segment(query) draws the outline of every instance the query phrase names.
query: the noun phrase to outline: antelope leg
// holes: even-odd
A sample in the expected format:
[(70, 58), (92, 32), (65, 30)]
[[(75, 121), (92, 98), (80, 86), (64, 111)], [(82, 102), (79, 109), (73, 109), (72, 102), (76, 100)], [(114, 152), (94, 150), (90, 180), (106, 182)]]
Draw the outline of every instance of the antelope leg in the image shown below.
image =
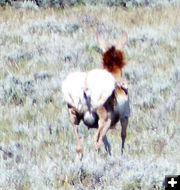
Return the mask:
[(77, 146), (76, 145), (76, 150), (78, 154), (82, 154), (82, 149), (78, 133), (78, 126), (80, 122), (80, 117), (77, 111), (72, 107), (68, 107), (69, 118), (71, 123), (72, 123), (74, 134), (76, 138)]
[(121, 127), (122, 125), (121, 136), (122, 142), (121, 153), (123, 153), (124, 146), (126, 135), (126, 131), (128, 124), (128, 119), (124, 119), (126, 120), (121, 120)]
[(96, 150), (99, 150), (102, 140), (106, 134), (109, 128), (111, 123), (111, 118), (110, 120), (109, 114), (104, 106), (102, 106), (98, 108), (97, 113), (99, 117), (98, 126), (97, 133), (96, 131), (95, 138), (95, 144)]
[(78, 125), (74, 125), (73, 123), (73, 129), (76, 139), (77, 143), (76, 148), (77, 153), (80, 154), (82, 153), (82, 149), (79, 137), (78, 132)]
[(111, 157), (111, 146), (108, 141), (107, 138), (106, 134), (102, 140), (104, 144), (106, 152), (108, 152), (108, 153)]

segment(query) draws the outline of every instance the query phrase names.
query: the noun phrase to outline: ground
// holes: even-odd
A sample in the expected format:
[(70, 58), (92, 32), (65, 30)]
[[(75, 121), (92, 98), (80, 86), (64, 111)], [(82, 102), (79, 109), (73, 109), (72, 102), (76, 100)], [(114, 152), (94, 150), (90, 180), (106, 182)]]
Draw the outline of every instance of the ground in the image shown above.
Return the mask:
[[(179, 63), (180, 47), (180, 18), (179, 5), (173, 6), (124, 8), (116, 7), (99, 6), (79, 6), (63, 9), (16, 9), (8, 7), (0, 10), (0, 139), (0, 189), (4, 190), (9, 189), (25, 190), (32, 189), (73, 189), (78, 190), (83, 189), (87, 190), (96, 189), (120, 189), (124, 190), (135, 189), (164, 189), (164, 183), (165, 175), (180, 174), (180, 116), (180, 97), (179, 93), (180, 87), (180, 67)], [(127, 64), (123, 71), (123, 77), (127, 79), (129, 89), (131, 113), (123, 155), (121, 155), (121, 128), (118, 124), (115, 129), (108, 132), (107, 137), (112, 149), (112, 156), (107, 155), (103, 145), (99, 154), (95, 152), (92, 138), (95, 131), (89, 130), (81, 123), (79, 129), (83, 143), (84, 157), (81, 162), (76, 154), (76, 143), (71, 124), (68, 119), (67, 107), (62, 96), (61, 89), (62, 80), (72, 71), (86, 71), (93, 68), (102, 68), (101, 55), (97, 44), (96, 35), (97, 30), (111, 44), (117, 44), (123, 30), (127, 32), (129, 41), (124, 50)]]

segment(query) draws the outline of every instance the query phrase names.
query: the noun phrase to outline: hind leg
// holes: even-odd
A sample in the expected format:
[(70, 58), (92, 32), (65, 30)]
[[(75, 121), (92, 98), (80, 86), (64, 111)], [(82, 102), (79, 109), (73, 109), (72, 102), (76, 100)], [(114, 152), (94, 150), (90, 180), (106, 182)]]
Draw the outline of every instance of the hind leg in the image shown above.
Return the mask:
[(96, 150), (99, 151), (100, 146), (103, 139), (107, 132), (110, 127), (111, 122), (110, 117), (110, 115), (104, 106), (102, 106), (98, 108), (97, 112), (99, 119), (98, 123), (98, 127), (97, 132), (96, 132), (94, 137)]
[(76, 109), (70, 106), (68, 106), (68, 110), (70, 122), (72, 123), (74, 135), (75, 135), (77, 144), (76, 146), (76, 150), (78, 154), (82, 157), (82, 151), (83, 153), (79, 137), (78, 130), (78, 126), (80, 122), (81, 119), (79, 113), (75, 110)]

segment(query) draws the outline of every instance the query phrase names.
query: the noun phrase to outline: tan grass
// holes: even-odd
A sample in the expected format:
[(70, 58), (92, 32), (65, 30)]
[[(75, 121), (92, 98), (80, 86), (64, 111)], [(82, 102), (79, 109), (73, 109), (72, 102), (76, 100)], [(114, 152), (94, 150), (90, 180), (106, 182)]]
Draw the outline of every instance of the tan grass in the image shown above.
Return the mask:
[[(179, 81), (180, 71), (179, 67), (180, 37), (178, 33), (180, 29), (180, 15), (179, 6), (171, 6), (164, 8), (149, 8), (141, 7), (125, 9), (119, 7), (89, 6), (79, 6), (62, 10), (58, 9), (18, 10), (8, 7), (4, 10), (0, 7), (0, 104), (0, 145), (4, 150), (13, 152), (14, 157), (4, 160), (4, 152), (0, 150), (0, 189), (74, 189), (112, 189), (142, 189), (145, 184), (148, 190), (153, 188), (151, 181), (156, 189), (162, 189), (162, 183), (165, 175), (178, 173), (180, 169), (179, 132), (180, 115), (179, 98)], [(87, 130), (82, 123), (80, 127), (81, 137), (84, 144), (85, 159), (80, 164), (75, 155), (74, 146), (75, 142), (60, 89), (62, 80), (70, 72), (74, 70), (88, 70), (95, 67), (101, 67), (101, 56), (98, 52), (96, 37), (97, 30), (101, 31), (102, 35), (112, 44), (116, 42), (123, 29), (129, 34), (129, 42), (125, 50), (127, 65), (123, 71), (123, 76), (128, 79), (131, 105), (131, 113), (125, 148), (125, 156), (120, 155), (121, 138), (119, 125), (108, 137), (109, 142), (113, 148), (112, 157), (107, 157), (103, 149), (100, 155), (93, 152), (92, 137), (93, 131)], [(32, 79), (33, 89), (33, 94), (24, 95), (19, 89), (19, 84), (7, 82), (14, 77), (23, 84)], [(57, 30), (55, 28), (68, 26), (75, 23), (79, 28), (75, 31), (66, 32)], [(35, 79), (34, 74), (49, 73), (52, 77)], [(23, 104), (18, 105), (18, 98), (23, 98)], [(16, 95), (13, 102), (11, 89)], [(65, 56), (69, 56), (70, 60), (65, 62)], [(53, 25), (48, 29), (47, 22)], [(152, 173), (156, 175), (157, 181), (153, 178)], [(16, 164), (18, 156), (22, 159)], [(29, 29), (35, 27), (34, 31)], [(21, 146), (17, 147), (18, 142)]]

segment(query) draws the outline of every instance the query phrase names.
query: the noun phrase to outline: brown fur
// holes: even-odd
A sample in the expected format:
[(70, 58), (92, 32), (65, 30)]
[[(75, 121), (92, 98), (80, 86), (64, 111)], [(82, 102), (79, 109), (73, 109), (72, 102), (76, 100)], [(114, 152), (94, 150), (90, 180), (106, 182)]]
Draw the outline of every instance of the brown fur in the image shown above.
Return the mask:
[[(126, 129), (128, 125), (128, 118), (124, 119), (125, 118), (120, 118), (119, 114), (117, 114), (116, 110), (118, 102), (118, 97), (126, 95), (128, 98), (128, 93), (126, 88), (124, 88), (122, 84), (121, 73), (122, 68), (126, 65), (125, 60), (123, 52), (121, 51), (124, 46), (127, 42), (127, 34), (123, 33), (122, 37), (119, 43), (119, 46), (113, 46), (103, 53), (103, 67), (108, 71), (115, 77), (116, 81), (116, 86), (112, 94), (105, 103), (105, 104), (97, 108), (96, 112), (93, 114), (96, 114), (98, 119), (99, 120), (95, 120), (94, 126), (89, 126), (85, 122), (83, 123), (89, 127), (87, 128), (97, 128), (97, 130), (94, 136), (94, 140), (96, 149), (99, 150), (101, 142), (103, 141), (105, 145), (106, 150), (111, 154), (111, 148), (108, 142), (105, 141), (107, 141), (106, 134), (108, 130), (112, 128), (113, 129), (118, 121), (120, 121), (122, 126), (121, 135), (122, 141), (121, 152), (123, 152), (124, 144), (126, 136)], [(74, 132), (77, 142), (77, 153), (82, 156), (83, 155), (80, 140), (78, 133), (78, 126), (81, 120), (83, 120), (83, 114), (85, 114), (86, 113), (80, 114), (78, 113), (75, 108), (68, 104), (69, 118), (73, 126)], [(98, 35), (98, 40), (104, 51), (106, 48), (106, 44), (104, 40)]]
[(115, 95), (116, 99), (118, 96), (127, 94), (126, 90), (121, 87), (117, 86), (116, 86), (115, 91)]
[(113, 46), (107, 50), (103, 55), (103, 67), (114, 75), (118, 75), (117, 74), (121, 75), (121, 71), (123, 67), (124, 67), (126, 63), (125, 62), (124, 55), (122, 51), (118, 50)]

